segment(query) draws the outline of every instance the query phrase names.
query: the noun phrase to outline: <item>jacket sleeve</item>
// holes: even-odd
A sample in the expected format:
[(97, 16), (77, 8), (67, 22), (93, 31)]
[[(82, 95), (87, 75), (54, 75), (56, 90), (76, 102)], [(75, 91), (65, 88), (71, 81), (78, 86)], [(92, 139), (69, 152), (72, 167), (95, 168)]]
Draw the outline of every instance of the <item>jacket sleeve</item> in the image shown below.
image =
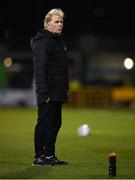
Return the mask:
[(46, 39), (42, 38), (35, 41), (37, 42), (33, 43), (32, 42), (33, 59), (33, 63), (34, 73), (36, 88), (37, 95), (42, 99), (46, 99), (49, 95), (48, 82), (48, 72), (47, 67), (48, 69), (48, 64), (47, 49), (45, 44), (45, 40)]

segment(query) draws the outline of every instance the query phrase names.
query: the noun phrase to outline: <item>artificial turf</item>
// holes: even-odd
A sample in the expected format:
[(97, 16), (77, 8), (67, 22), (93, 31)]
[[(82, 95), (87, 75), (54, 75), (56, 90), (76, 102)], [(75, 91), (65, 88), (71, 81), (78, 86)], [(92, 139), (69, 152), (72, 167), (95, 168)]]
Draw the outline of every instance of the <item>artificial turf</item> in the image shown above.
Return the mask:
[[(1, 108), (0, 111), (0, 178), (3, 179), (74, 179), (105, 179), (112, 178), (108, 176), (108, 169), (109, 165), (108, 160), (108, 154), (113, 151), (117, 153), (117, 176), (113, 178), (122, 179), (135, 179), (135, 109), (76, 109), (63, 108), (63, 124), (57, 140), (56, 150), (58, 158), (67, 160), (69, 164), (65, 166), (41, 167), (32, 167), (31, 164), (34, 156), (33, 139), (33, 134), (37, 116), (36, 112), (36, 108)], [(92, 131), (91, 136), (85, 137), (79, 137), (77, 134), (77, 129), (80, 125), (86, 123), (89, 125)]]

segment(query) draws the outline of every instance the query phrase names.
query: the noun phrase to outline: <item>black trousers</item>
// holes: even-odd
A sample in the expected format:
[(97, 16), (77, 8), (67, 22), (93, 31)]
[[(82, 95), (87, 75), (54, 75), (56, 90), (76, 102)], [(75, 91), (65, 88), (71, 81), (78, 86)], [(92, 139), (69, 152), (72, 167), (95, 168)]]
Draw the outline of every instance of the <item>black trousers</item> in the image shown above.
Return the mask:
[(38, 116), (37, 123), (35, 127), (34, 137), (35, 155), (35, 157), (39, 157), (43, 154), (45, 154), (47, 156), (55, 155), (55, 145), (58, 133), (61, 126), (62, 120), (62, 103), (58, 102), (48, 102), (50, 103), (45, 103), (38, 106)]

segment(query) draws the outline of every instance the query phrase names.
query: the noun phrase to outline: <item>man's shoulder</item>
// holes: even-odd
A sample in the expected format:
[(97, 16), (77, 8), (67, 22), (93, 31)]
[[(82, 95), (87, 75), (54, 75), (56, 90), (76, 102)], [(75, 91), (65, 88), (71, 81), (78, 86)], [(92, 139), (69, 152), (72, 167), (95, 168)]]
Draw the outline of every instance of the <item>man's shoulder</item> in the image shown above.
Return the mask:
[(31, 46), (34, 44), (42, 43), (43, 41), (43, 43), (48, 41), (48, 37), (47, 37), (45, 32), (44, 29), (40, 29), (42, 30), (39, 30), (35, 36), (31, 38)]
[(34, 40), (38, 40), (42, 39), (46, 37), (44, 30), (45, 29), (40, 29), (42, 30), (39, 30), (35, 36), (36, 37), (31, 38)]

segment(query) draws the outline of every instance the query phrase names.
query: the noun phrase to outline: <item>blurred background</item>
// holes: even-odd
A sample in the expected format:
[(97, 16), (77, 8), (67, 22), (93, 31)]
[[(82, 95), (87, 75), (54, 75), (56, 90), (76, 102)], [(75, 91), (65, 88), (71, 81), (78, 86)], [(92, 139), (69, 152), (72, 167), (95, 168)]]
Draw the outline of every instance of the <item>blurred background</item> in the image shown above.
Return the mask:
[(30, 44), (31, 37), (35, 36), (38, 30), (43, 28), (44, 15), (52, 8), (62, 8), (65, 13), (65, 19), (63, 32), (65, 37), (65, 42), (67, 46), (70, 65), (70, 82), (69, 103), (65, 106), (78, 107), (108, 107), (112, 106), (123, 107), (128, 107), (135, 108), (135, 36), (135, 28), (134, 24), (135, 14), (135, 8), (132, 0), (124, 1), (110, 1), (96, 0), (74, 1), (76, 2), (65, 0), (32, 0), (26, 1), (2, 0), (0, 6), (0, 106), (3, 107), (23, 106), (24, 107), (35, 106), (36, 102), (34, 90), (32, 55)]

